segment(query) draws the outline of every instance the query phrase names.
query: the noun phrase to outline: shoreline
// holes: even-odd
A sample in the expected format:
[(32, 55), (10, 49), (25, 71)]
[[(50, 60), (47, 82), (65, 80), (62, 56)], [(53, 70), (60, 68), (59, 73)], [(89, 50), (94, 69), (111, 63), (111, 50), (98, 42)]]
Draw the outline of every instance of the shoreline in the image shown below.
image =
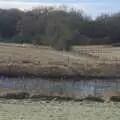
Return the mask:
[(33, 100), (37, 101), (35, 100), (40, 101), (40, 100), (45, 101), (58, 101), (62, 102), (65, 101), (69, 102), (67, 101), (82, 102), (86, 102), (84, 101), (93, 102), (103, 103), (116, 102), (120, 102), (120, 96), (114, 96), (114, 95), (109, 97), (109, 99), (104, 98), (106, 97), (98, 96), (89, 96), (89, 95), (84, 97), (78, 98), (69, 97), (68, 95), (68, 97), (59, 95), (58, 96), (54, 95), (50, 95), (34, 94), (30, 94), (29, 92), (15, 91), (17, 92), (12, 91), (14, 92), (6, 92), (2, 94), (0, 94), (0, 100), (31, 100), (35, 101)]
[(104, 80), (110, 79), (108, 80), (116, 79), (120, 79), (120, 76), (91, 76), (77, 75), (43, 75), (45, 74), (37, 75), (33, 75), (31, 74), (27, 75), (29, 74), (25, 75), (24, 74), (22, 75), (16, 75), (18, 74), (14, 75), (16, 74), (12, 75), (14, 74), (9, 74), (3, 73), (5, 74), (1, 73), (3, 74), (0, 73), (0, 78), (37, 78), (55, 80), (70, 80), (74, 81), (85, 80), (96, 80), (97, 79), (102, 80), (106, 79)]

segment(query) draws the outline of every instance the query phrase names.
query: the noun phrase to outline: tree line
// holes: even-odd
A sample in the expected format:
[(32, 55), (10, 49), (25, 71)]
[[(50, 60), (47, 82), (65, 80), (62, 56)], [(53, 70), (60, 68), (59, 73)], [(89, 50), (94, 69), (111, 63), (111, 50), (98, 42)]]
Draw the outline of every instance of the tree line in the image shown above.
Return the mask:
[(61, 9), (56, 9), (52, 7), (43, 7), (41, 8), (37, 8), (27, 11), (21, 11), (17, 9), (7, 9), (9, 10), (4, 9), (0, 9), (0, 41), (3, 42), (25, 43), (37, 44), (42, 45), (49, 45), (59, 50), (69, 50), (71, 45), (96, 44), (115, 44), (120, 42), (120, 13), (116, 13), (111, 15), (104, 14), (104, 15), (99, 16), (94, 20), (90, 17), (83, 14), (83, 12), (74, 10), (74, 9), (69, 10)]

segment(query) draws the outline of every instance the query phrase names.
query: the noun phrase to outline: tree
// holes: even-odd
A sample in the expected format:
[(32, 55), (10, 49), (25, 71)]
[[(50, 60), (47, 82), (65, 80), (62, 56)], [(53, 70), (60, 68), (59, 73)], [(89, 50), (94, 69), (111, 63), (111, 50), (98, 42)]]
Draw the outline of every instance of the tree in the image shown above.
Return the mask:
[(11, 38), (17, 34), (16, 26), (18, 21), (20, 20), (22, 12), (16, 9), (4, 10), (1, 9), (0, 12), (0, 34), (1, 38)]
[(59, 50), (69, 50), (70, 48), (70, 40), (72, 36), (72, 30), (69, 26), (68, 23), (69, 23), (68, 19), (65, 19), (67, 18), (63, 16), (67, 13), (64, 13), (64, 11), (53, 11), (51, 14), (50, 12), (48, 16), (47, 14), (47, 20), (44, 37), (43, 38), (45, 42), (46, 40), (46, 43), (50, 45), (56, 49)]

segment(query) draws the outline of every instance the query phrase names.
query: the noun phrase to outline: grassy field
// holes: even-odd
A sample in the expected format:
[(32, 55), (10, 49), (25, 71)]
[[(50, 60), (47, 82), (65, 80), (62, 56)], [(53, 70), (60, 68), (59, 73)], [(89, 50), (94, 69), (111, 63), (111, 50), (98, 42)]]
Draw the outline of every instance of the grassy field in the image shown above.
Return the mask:
[[(99, 76), (99, 75), (102, 76), (119, 76), (120, 72), (120, 47), (104, 46), (100, 45), (102, 46), (75, 46), (74, 48), (74, 52), (76, 52), (76, 54), (81, 56), (89, 58), (86, 60), (88, 60), (86, 64), (87, 64), (87, 74), (92, 75)], [(90, 71), (90, 74), (89, 73)]]
[(37, 46), (26, 44), (21, 45), (19, 44), (7, 44), (1, 43), (0, 46), (0, 74), (7, 75), (11, 75), (22, 76), (26, 75), (41, 76), (52, 76), (73, 75), (94, 76), (119, 76), (120, 70), (120, 49), (119, 47), (105, 46), (75, 46), (71, 52), (62, 52), (56, 51), (49, 47), (43, 46)]
[(63, 102), (53, 101), (49, 102), (43, 101), (35, 101), (37, 102), (31, 101), (19, 101), (11, 100), (7, 101), (3, 100), (5, 101), (0, 101), (0, 120), (97, 120), (119, 120), (120, 116), (120, 104), (118, 103), (104, 103), (86, 102)]

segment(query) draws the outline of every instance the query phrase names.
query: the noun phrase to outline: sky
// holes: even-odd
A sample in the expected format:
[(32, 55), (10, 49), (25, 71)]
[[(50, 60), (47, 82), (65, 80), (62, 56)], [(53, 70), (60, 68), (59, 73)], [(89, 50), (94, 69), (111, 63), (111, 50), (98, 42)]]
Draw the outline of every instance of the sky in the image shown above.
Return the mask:
[(115, 13), (120, 11), (120, 0), (0, 0), (0, 8), (4, 8), (6, 9), (13, 8), (17, 8), (23, 10), (28, 10), (36, 7), (43, 6), (52, 6), (50, 5), (55, 6), (64, 5), (68, 7), (73, 8), (75, 9), (84, 11), (85, 14), (90, 16), (94, 17), (98, 16), (102, 14), (108, 13), (110, 14)]

